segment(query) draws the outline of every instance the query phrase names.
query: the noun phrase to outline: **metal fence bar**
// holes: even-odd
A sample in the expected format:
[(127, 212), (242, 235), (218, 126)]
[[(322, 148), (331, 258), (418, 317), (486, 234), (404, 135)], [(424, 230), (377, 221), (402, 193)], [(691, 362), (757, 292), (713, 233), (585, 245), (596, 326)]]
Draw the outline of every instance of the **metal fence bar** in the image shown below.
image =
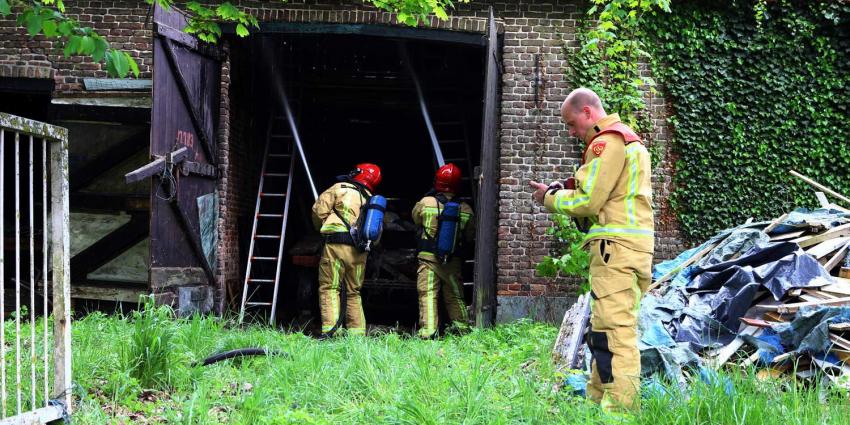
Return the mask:
[(37, 345), (35, 329), (36, 322), (35, 317), (35, 275), (34, 224), (34, 172), (33, 168), (34, 146), (34, 137), (30, 134), (29, 141), (28, 169), (29, 205), (28, 211), (29, 227), (29, 270), (30, 302), (29, 306), (30, 316), (30, 355), (31, 377), (30, 384), (31, 400), (30, 409), (36, 409), (36, 389), (37, 385), (36, 376), (36, 349)]
[(22, 394), (21, 387), (21, 373), (20, 369), (21, 357), (20, 353), (21, 349), (20, 322), (20, 277), (21, 273), (20, 226), (20, 133), (16, 133), (14, 146), (15, 154), (14, 161), (15, 159), (15, 251), (16, 264), (15, 273), (15, 313), (16, 347), (15, 355), (16, 367), (16, 414), (21, 415)]
[[(5, 243), (5, 227), (4, 229), (5, 216), (4, 201), (5, 195), (0, 195), (0, 391), (2, 391), (2, 398), (0, 418), (6, 417), (7, 401), (6, 370), (6, 364), (5, 318)], [(5, 130), (0, 128), (0, 188), (5, 188)]]
[(48, 212), (47, 183), (48, 175), (47, 150), (48, 146), (46, 138), (42, 138), (42, 223), (43, 227), (42, 232), (42, 287), (43, 309), (43, 343), (44, 391), (44, 406), (49, 407), (49, 387), (48, 383), (49, 371), (49, 356), (48, 343), (49, 339), (48, 328), (48, 288), (47, 284), (48, 270), (48, 248), (47, 237), (48, 233), (47, 222)]
[(50, 144), (51, 207), (52, 229), (52, 259), (54, 331), (54, 397), (60, 397), (64, 399), (66, 411), (70, 415), (72, 407), (71, 329), (70, 294), (70, 244), (69, 223), (70, 219), (69, 206), (68, 143), (66, 137)]

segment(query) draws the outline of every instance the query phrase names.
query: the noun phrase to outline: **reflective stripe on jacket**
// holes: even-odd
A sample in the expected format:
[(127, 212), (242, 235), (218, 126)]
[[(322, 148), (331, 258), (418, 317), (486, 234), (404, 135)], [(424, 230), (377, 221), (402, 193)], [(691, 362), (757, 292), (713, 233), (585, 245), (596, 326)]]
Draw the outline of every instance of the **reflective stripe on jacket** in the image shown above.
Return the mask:
[(550, 212), (561, 213), (576, 217), (588, 217), (592, 224), (585, 238), (585, 244), (591, 240), (602, 239), (614, 240), (634, 250), (652, 253), (654, 248), (654, 219), (652, 207), (651, 168), (649, 151), (637, 140), (633, 132), (621, 123), (618, 114), (611, 114), (600, 120), (589, 132), (585, 140), (589, 140), (583, 163), (576, 173), (576, 189), (551, 190), (545, 195), (544, 204)]

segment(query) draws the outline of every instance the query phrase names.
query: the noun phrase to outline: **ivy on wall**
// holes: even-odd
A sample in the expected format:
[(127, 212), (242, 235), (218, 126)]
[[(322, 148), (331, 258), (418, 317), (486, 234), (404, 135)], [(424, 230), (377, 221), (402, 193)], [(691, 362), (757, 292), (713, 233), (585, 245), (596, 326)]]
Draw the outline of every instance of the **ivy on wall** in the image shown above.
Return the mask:
[(790, 176), (787, 170), (794, 169), (842, 193), (850, 194), (850, 5), (845, 2), (763, 1), (739, 0), (730, 2), (691, 2), (677, 5), (671, 13), (655, 16), (644, 24), (645, 44), (651, 53), (653, 74), (664, 88), (672, 106), (671, 123), (674, 129), (673, 151), (678, 158), (675, 168), (675, 188), (671, 201), (687, 238), (693, 241), (703, 240), (719, 230), (744, 222), (748, 218), (768, 220), (798, 206), (816, 207), (817, 203), (810, 187)]

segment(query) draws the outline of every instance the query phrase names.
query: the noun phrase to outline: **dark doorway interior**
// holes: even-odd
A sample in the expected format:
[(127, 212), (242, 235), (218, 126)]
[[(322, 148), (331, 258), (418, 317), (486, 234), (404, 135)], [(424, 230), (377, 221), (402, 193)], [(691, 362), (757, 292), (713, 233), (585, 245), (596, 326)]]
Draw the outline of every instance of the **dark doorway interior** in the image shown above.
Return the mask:
[[(251, 47), (253, 62), (250, 107), (254, 110), (252, 149), (254, 161), (241, 186), (256, 195), (263, 149), (268, 134), (282, 124), (267, 121), (282, 116), (272, 78), (282, 78), (293, 108), (309, 166), (319, 194), (334, 183), (336, 175), (348, 173), (358, 162), (374, 162), (383, 169), (384, 180), (378, 192), (388, 198), (389, 205), (382, 247), (370, 255), (363, 292), (367, 321), (374, 324), (411, 326), (416, 322), (418, 308), (415, 289), (416, 263), (415, 257), (416, 235), (410, 215), (413, 206), (431, 186), (436, 162), (412, 76), (403, 58), (407, 56), (418, 77), (444, 158), (460, 166), (466, 178), (461, 196), (475, 208), (474, 188), (469, 177), (479, 162), (484, 72), (483, 47), (444, 42), (403, 40), (353, 35), (309, 35), (260, 36)], [(317, 235), (310, 222), (310, 209), (313, 199), (302, 167), (297, 166), (295, 176), (284, 252), (288, 254), (282, 270), (278, 316), (289, 320), (299, 315), (303, 318), (317, 313), (316, 288), (316, 268), (305, 265), (304, 259), (314, 255)], [(252, 228), (253, 202), (239, 210), (241, 252), (247, 256)], [(470, 258), (463, 268), (467, 302), (471, 301), (473, 262)], [(243, 278), (247, 259), (241, 258)]]

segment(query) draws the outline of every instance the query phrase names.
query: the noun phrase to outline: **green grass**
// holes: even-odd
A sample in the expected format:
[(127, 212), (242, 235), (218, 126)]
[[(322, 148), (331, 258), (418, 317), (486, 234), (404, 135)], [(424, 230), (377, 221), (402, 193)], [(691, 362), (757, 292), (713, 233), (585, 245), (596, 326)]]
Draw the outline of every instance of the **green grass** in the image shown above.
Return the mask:
[[(262, 327), (234, 328), (224, 320), (197, 317), (185, 320), (163, 320), (153, 312), (127, 318), (93, 314), (74, 323), (74, 377), (78, 387), (79, 406), (74, 416), (75, 424), (163, 423), (174, 424), (602, 424), (617, 419), (603, 414), (592, 403), (552, 389), (562, 379), (550, 362), (550, 352), (558, 329), (546, 324), (522, 322), (435, 341), (424, 341), (393, 333), (367, 337), (344, 337), (329, 341), (317, 341), (296, 332), (282, 332)], [(850, 409), (846, 394), (796, 386), (787, 381), (763, 382), (740, 374), (732, 376), (736, 395), (727, 397), (722, 388), (699, 384), (690, 390), (691, 397), (658, 395), (644, 401), (642, 413), (619, 419), (629, 424), (830, 424), (849, 423)], [(290, 357), (258, 357), (230, 360), (206, 367), (190, 367), (191, 363), (216, 352), (255, 345), (288, 353)]]

